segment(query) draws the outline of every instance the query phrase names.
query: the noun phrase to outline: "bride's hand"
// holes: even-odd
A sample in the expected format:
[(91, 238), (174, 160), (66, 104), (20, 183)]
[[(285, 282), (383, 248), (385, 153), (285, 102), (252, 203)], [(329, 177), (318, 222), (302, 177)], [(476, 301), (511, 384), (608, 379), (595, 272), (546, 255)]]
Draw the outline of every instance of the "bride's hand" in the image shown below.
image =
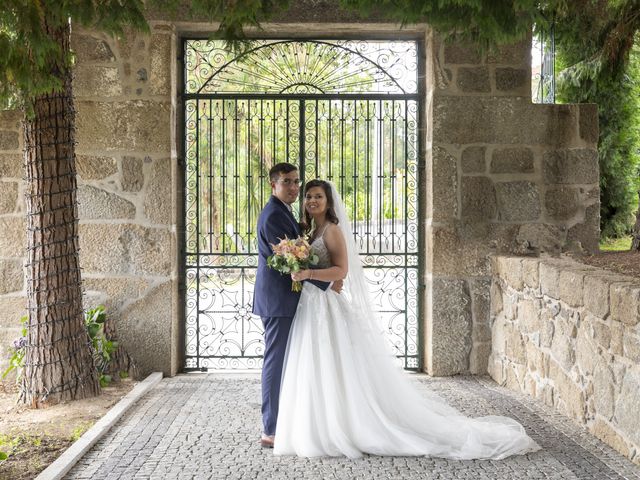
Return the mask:
[(306, 280), (310, 278), (310, 270), (300, 270), (300, 271), (292, 273), (291, 272), (291, 277), (293, 281), (302, 281)]

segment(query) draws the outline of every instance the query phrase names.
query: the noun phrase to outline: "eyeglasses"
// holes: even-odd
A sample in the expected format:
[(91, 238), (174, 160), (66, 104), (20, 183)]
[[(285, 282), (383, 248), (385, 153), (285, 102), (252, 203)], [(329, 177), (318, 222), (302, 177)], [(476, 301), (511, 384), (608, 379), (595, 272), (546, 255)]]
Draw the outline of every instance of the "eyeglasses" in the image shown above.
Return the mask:
[(300, 179), (292, 179), (286, 178), (284, 179), (280, 179), (276, 181), (281, 184), (286, 186), (290, 186), (293, 185), (298, 186), (302, 183)]

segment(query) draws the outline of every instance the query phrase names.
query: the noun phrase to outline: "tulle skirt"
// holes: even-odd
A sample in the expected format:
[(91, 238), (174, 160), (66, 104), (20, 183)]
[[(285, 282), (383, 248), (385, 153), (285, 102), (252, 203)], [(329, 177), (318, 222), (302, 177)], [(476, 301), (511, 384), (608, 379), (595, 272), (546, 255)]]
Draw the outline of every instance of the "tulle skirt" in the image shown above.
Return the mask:
[(432, 456), (456, 459), (501, 459), (511, 455), (531, 452), (540, 449), (517, 421), (506, 417), (494, 416), (470, 418), (463, 415), (435, 394), (418, 390), (390, 354), (381, 333), (373, 325), (373, 321), (354, 309), (349, 299), (330, 290), (325, 292), (310, 284), (305, 284), (289, 338), (282, 381), (274, 450), (275, 455), (296, 455), (304, 457), (335, 456), (361, 457), (363, 453), (396, 456)]

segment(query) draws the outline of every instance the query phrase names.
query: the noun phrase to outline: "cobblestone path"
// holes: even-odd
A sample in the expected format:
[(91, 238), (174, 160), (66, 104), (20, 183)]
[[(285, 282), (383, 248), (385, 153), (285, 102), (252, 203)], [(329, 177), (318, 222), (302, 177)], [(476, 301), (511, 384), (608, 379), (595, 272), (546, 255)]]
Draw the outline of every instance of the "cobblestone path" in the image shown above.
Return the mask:
[(260, 383), (258, 374), (231, 374), (220, 373), (183, 375), (165, 379), (124, 416), (112, 430), (75, 466), (65, 479), (180, 479), (428, 479), (498, 479), (513, 480), (556, 479), (640, 479), (640, 469), (576, 424), (537, 401), (498, 386), (487, 377), (430, 378), (424, 374), (412, 376), (421, 388), (431, 388), (457, 408), (472, 416), (492, 414), (508, 415), (524, 424), (528, 432), (542, 447), (543, 451), (499, 461), (455, 461), (435, 458), (366, 456), (362, 459), (275, 457), (270, 449), (261, 449), (258, 443), (260, 428)]

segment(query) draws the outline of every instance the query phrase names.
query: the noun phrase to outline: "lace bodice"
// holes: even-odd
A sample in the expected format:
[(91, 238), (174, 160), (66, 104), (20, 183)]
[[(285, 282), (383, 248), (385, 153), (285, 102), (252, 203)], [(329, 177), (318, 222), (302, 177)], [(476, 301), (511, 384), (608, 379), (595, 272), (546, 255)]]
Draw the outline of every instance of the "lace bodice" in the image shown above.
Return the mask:
[(312, 250), (319, 258), (318, 262), (315, 268), (319, 269), (328, 268), (332, 266), (331, 261), (330, 254), (325, 244), (322, 236), (313, 241), (311, 245)]

